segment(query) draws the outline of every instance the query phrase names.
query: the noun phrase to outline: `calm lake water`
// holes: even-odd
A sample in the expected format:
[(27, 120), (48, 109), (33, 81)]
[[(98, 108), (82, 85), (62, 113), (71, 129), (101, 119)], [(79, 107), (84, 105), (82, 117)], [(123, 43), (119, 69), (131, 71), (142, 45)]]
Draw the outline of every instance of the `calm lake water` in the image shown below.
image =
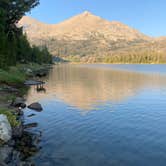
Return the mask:
[(37, 101), (42, 104), (45, 111), (38, 113), (26, 109), (26, 116), (34, 113), (37, 115), (30, 118), (26, 118), (26, 123), (34, 122), (38, 122), (38, 127), (32, 130), (35, 132), (41, 132), (42, 134), (40, 145), (43, 148), (31, 159), (39, 166), (166, 166), (166, 73), (166, 65), (56, 65), (50, 72), (49, 76), (43, 80), (47, 81), (45, 92), (37, 92), (34, 86), (30, 88), (27, 98), (27, 103), (31, 103)]

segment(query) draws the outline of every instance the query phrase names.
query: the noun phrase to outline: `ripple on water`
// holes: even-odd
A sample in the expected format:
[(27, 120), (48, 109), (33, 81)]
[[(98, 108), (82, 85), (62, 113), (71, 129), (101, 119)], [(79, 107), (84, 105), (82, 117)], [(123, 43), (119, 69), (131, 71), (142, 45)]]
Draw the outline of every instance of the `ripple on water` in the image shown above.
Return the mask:
[[(148, 74), (133, 72), (122, 71), (113, 69), (107, 66), (107, 70), (102, 67), (93, 67), (85, 65), (57, 65), (50, 73), (46, 81), (46, 93), (37, 93), (34, 88), (30, 88), (27, 98), (28, 103), (38, 101), (44, 106), (44, 111), (26, 120), (30, 122), (36, 122), (40, 125), (34, 130), (42, 131), (42, 137), (41, 144), (42, 148), (39, 152), (33, 159), (38, 165), (49, 166), (57, 165), (70, 166), (100, 166), (121, 165), (125, 166), (132, 165), (149, 165), (154, 166), (158, 165), (165, 166), (166, 156), (165, 158), (166, 146), (165, 142), (166, 138), (166, 110), (166, 77), (158, 73), (152, 74)], [(31, 110), (27, 110), (25, 114), (30, 114)]]

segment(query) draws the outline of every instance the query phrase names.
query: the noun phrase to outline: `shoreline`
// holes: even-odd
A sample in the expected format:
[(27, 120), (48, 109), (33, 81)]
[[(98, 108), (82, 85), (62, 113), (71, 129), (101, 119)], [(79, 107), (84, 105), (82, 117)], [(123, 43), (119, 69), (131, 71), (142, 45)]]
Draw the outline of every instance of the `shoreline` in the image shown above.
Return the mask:
[(30, 132), (28, 129), (35, 127), (33, 124), (25, 124), (24, 121), (24, 109), (27, 107), (25, 103), (26, 102), (25, 97), (29, 88), (32, 85), (26, 85), (25, 82), (26, 81), (30, 79), (34, 80), (38, 80), (38, 79), (47, 75), (51, 67), (51, 65), (23, 65), (18, 67), (25, 77), (21, 82), (16, 83), (12, 83), (11, 79), (9, 82), (6, 81), (7, 79), (3, 81), (1, 77), (0, 84), (0, 114), (6, 116), (11, 127), (11, 138), (9, 141), (5, 142), (1, 140), (0, 143), (0, 165), (7, 165), (11, 164), (16, 165), (24, 164), (31, 165), (35, 165), (28, 158), (34, 155), (39, 149), (38, 145), (36, 144), (37, 143), (41, 136)]
[[(153, 65), (154, 64), (154, 65), (166, 65), (166, 63), (104, 63), (104, 62), (96, 62), (96, 63), (94, 62), (93, 63), (88, 63), (88, 62), (65, 62), (64, 65), (65, 63), (69, 63), (69, 64), (111, 64), (112, 65), (124, 64), (124, 65), (126, 64), (126, 65), (136, 65), (137, 64), (137, 65)], [(63, 64), (63, 63), (62, 64)]]

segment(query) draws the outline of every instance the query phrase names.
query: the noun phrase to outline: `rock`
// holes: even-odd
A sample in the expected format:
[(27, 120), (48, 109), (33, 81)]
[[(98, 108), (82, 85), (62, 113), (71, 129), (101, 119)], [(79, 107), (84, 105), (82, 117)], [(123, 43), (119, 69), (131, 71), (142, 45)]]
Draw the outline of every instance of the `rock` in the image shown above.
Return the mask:
[(31, 133), (24, 131), (23, 135), (20, 139), (16, 139), (16, 144), (17, 150), (18, 148), (21, 153), (23, 159), (25, 159), (29, 158), (33, 156), (40, 150), (38, 146), (34, 144), (36, 143), (35, 137), (33, 133)]
[(7, 163), (10, 159), (12, 152), (12, 148), (7, 145), (2, 146), (4, 147), (0, 147), (0, 166), (7, 166)]
[(35, 76), (40, 78), (43, 77), (47, 76), (48, 72), (48, 69), (40, 69), (35, 71)]
[(8, 162), (8, 166), (19, 166), (21, 162), (21, 157), (20, 152), (17, 151), (13, 149), (11, 156), (9, 159), (10, 159)]
[(42, 77), (44, 77), (48, 74), (45, 72), (40, 72), (42, 73), (38, 73), (34, 76), (41, 78)]
[(10, 147), (14, 147), (15, 145), (15, 141), (16, 140), (12, 139), (8, 141), (7, 145)]
[(42, 104), (40, 104), (36, 102), (37, 103), (32, 103), (32, 104), (28, 106), (28, 108), (34, 110), (39, 111), (39, 112), (43, 110), (42, 106), (40, 105)]
[(14, 138), (18, 138), (22, 137), (24, 128), (22, 123), (18, 126), (13, 128), (12, 130), (12, 134)]
[(6, 146), (0, 147), (0, 166), (34, 166), (34, 165), (31, 161), (25, 160), (27, 161), (22, 161), (21, 153), (15, 150), (11, 147), (8, 146), (8, 145), (4, 145)]
[(20, 165), (18, 166), (36, 166), (30, 161), (24, 161), (20, 162)]
[(21, 103), (23, 104), (20, 104), (21, 109), (22, 108), (26, 108), (26, 104), (25, 103)]
[(23, 116), (24, 114), (21, 107), (19, 107), (16, 111), (17, 115), (19, 116)]
[(11, 125), (10, 124), (6, 116), (7, 115), (2, 115), (1, 113), (0, 118), (0, 139), (5, 142), (7, 142), (11, 139), (12, 133)]
[(28, 69), (24, 69), (26, 70), (25, 73), (28, 74), (32, 74), (33, 72), (31, 69), (27, 68)]
[(25, 108), (26, 106), (25, 102), (24, 104), (25, 100), (23, 98), (19, 97), (17, 97), (12, 103), (11, 105), (15, 107), (18, 107)]
[(25, 69), (24, 70), (27, 76), (32, 77), (33, 77), (33, 71), (31, 69), (27, 68)]

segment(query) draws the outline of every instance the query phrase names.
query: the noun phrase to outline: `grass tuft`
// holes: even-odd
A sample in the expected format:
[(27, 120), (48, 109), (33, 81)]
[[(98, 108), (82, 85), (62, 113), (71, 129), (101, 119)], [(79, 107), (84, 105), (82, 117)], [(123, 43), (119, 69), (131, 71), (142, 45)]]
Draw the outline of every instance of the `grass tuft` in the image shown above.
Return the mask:
[(12, 110), (7, 109), (5, 108), (1, 108), (0, 110), (0, 114), (6, 115), (10, 124), (11, 124), (11, 127), (16, 127), (20, 125), (20, 123), (17, 119), (17, 116), (12, 113)]

